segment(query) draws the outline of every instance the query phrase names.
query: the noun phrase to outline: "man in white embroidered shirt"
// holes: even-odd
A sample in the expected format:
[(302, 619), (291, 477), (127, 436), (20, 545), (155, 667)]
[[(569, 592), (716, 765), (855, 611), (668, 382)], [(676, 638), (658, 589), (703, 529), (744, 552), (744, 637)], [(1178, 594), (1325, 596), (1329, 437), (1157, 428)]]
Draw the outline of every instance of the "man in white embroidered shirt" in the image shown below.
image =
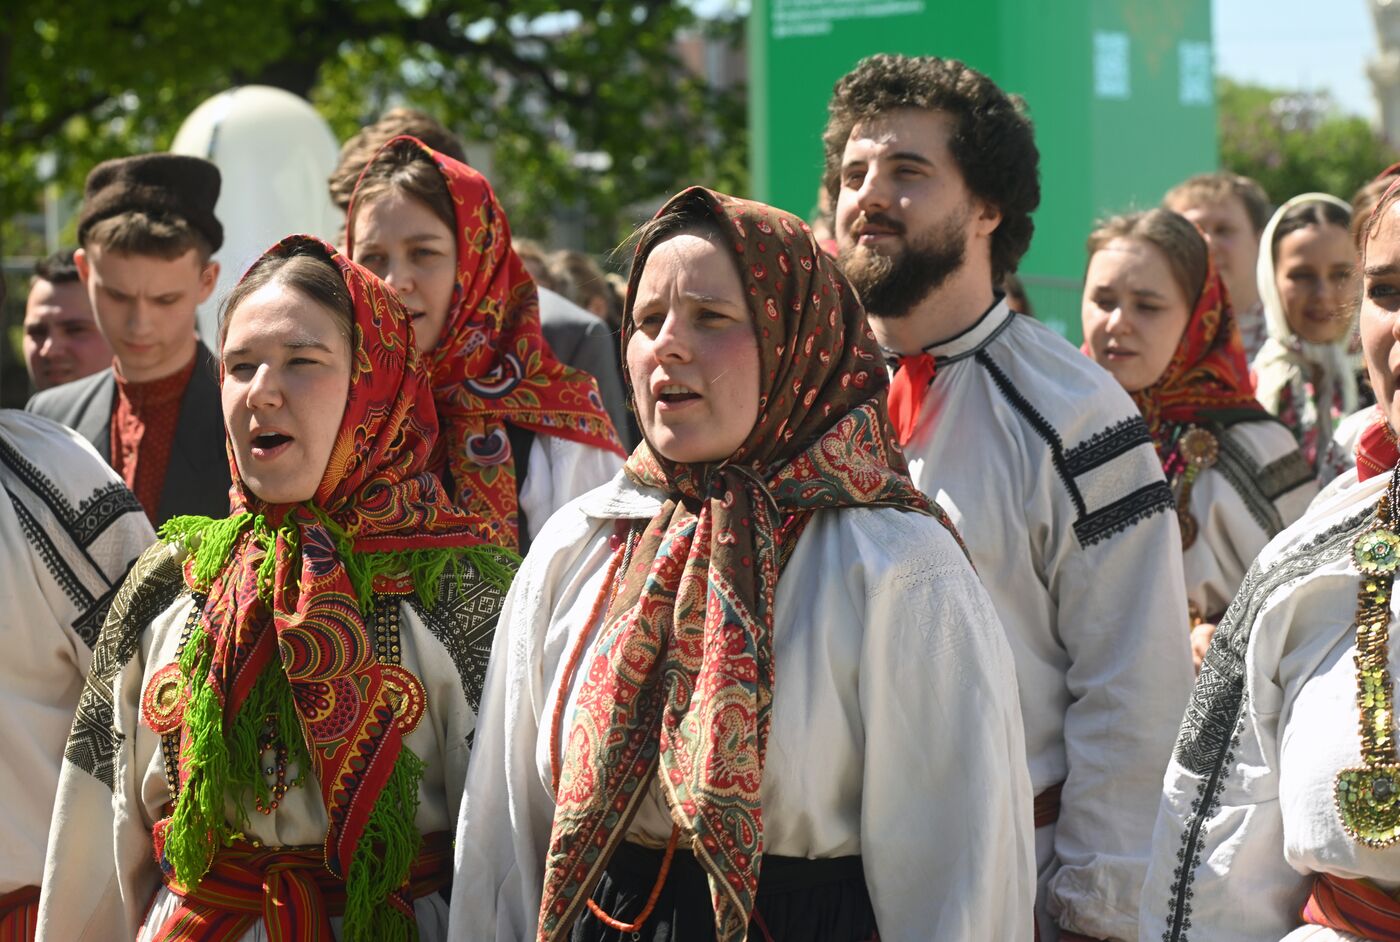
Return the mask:
[(889, 406), (916, 484), (943, 505), (956, 520), (1007, 631), (1016, 662), (1032, 782), (1037, 794), (1038, 931), (1041, 942), (1079, 939), (1136, 940), (1138, 902), (1164, 770), (1192, 682), (1180, 541), (1171, 495), (1138, 410), (1113, 379), (1067, 342), (1033, 319), (1015, 316), (995, 289), (1029, 246), (1039, 194), (1038, 154), (1023, 106), (981, 74), (954, 60), (878, 55), (864, 60), (835, 86), (825, 138), (825, 182), (833, 197), (840, 261), (864, 299), (871, 324), (895, 371)]

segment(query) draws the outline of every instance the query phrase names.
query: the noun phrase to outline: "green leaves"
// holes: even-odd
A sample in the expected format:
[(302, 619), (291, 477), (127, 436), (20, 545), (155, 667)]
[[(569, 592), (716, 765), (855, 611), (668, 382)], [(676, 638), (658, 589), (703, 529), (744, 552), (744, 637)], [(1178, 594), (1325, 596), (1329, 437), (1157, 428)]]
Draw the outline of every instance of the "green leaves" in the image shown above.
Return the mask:
[(271, 84), (309, 97), (342, 139), (392, 105), (407, 104), (428, 110), (468, 141), (493, 150), (493, 177), (518, 233), (544, 235), (548, 220), (559, 215), (580, 219), (591, 251), (606, 251), (668, 194), (696, 180), (741, 193), (747, 184), (743, 88), (715, 89), (683, 67), (673, 52), (677, 37), (705, 30), (739, 38), (742, 18), (699, 24), (687, 6), (674, 0), (272, 0), (254, 5), (231, 0), (107, 0), (10, 0), (0, 45), (0, 219), (39, 211), (43, 163), (61, 190), (76, 195), (90, 166), (109, 157), (167, 147), (182, 120), (205, 98), (238, 84)]
[(1291, 94), (1221, 79), (1217, 92), (1222, 166), (1259, 181), (1276, 204), (1301, 192), (1322, 191), (1346, 198), (1400, 156), (1363, 118), (1341, 114), (1326, 95)]

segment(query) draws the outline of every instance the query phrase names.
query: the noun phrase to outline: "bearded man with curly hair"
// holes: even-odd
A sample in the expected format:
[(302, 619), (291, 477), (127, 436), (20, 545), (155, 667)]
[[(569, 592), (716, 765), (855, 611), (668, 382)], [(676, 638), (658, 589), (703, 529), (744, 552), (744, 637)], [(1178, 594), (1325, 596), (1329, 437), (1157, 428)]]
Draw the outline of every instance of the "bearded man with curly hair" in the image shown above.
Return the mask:
[(1138, 905), (1163, 775), (1192, 682), (1180, 537), (1170, 491), (1139, 411), (1113, 378), (1041, 322), (1013, 315), (997, 286), (1016, 269), (1031, 240), (1040, 193), (1037, 147), (1024, 103), (963, 63), (942, 58), (875, 55), (862, 61), (835, 85), (825, 135), (825, 182), (833, 200), (840, 260), (860, 293), (894, 375), (889, 407), (916, 485), (944, 505), (957, 523), (1008, 635), (1015, 661), (1025, 732), (1029, 770), (1037, 794), (1038, 938), (1137, 940)]

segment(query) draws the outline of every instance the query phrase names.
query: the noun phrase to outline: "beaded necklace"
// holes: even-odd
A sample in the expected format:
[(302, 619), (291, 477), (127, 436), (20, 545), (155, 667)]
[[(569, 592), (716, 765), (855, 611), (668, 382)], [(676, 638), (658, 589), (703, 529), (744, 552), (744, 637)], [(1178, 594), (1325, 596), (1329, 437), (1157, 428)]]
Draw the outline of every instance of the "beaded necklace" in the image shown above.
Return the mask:
[(1341, 770), (1335, 779), (1335, 804), (1344, 829), (1352, 838), (1369, 847), (1386, 848), (1400, 841), (1400, 760), (1394, 738), (1393, 691), (1388, 663), (1388, 633), (1392, 587), (1400, 560), (1400, 525), (1396, 518), (1400, 502), (1400, 469), (1398, 465), (1376, 510), (1375, 523), (1353, 541), (1353, 559), (1362, 576), (1356, 612), (1357, 635), (1356, 668), (1362, 765)]

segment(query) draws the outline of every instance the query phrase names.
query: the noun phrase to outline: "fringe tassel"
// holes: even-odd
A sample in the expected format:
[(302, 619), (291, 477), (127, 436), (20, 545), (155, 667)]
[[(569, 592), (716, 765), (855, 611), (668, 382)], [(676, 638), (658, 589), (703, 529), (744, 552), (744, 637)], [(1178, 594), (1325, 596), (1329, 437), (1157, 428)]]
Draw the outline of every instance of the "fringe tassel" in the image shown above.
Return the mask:
[[(219, 845), (227, 846), (248, 823), (246, 807), (255, 796), (265, 804), (273, 798), (261, 768), (263, 750), (259, 742), (269, 721), (288, 750), (288, 766), (297, 769), (295, 785), (302, 784), (311, 763), (290, 683), (277, 663), (270, 664), (260, 675), (230, 729), (225, 729), (224, 708), (208, 678), (214, 645), (202, 626), (191, 636), (180, 659), (181, 673), (191, 694), (186, 710), (186, 725), (189, 737), (184, 752), (190, 775), (178, 796), (166, 842), (166, 856), (182, 885), (195, 886), (206, 872)], [(237, 819), (232, 827), (226, 821), (229, 797)]]
[(333, 539), (363, 612), (369, 612), (372, 602), (374, 581), (381, 577), (395, 577), (407, 573), (413, 583), (416, 595), (425, 606), (431, 607), (437, 600), (442, 575), (451, 568), (460, 591), (465, 585), (464, 566), (470, 566), (488, 583), (504, 591), (508, 590), (521, 561), (519, 554), (502, 547), (485, 545), (425, 550), (366, 553), (355, 552), (353, 537), (318, 508), (310, 507)]
[(223, 732), (223, 706), (208, 679), (213, 653), (213, 642), (201, 626), (192, 634), (180, 656), (181, 674), (191, 693), (185, 711), (186, 741), (183, 752), (189, 775), (177, 799), (165, 845), (165, 855), (180, 883), (186, 886), (195, 886), (207, 871), (218, 845), (230, 841), (232, 831), (225, 821), (224, 798), (229, 771), (229, 755)]
[(421, 836), (415, 824), (419, 787), (425, 764), (405, 745), (401, 750), (389, 779), (377, 800), (353, 854), (346, 882), (346, 904), (343, 927), (346, 942), (365, 940), (392, 942), (408, 942), (416, 937), (416, 924), (396, 908), (385, 903), (386, 898), (406, 882), (421, 845)]
[[(223, 703), (209, 680), (214, 643), (202, 626), (188, 640), (179, 661), (187, 691), (185, 760), (190, 774), (177, 800), (165, 845), (166, 857), (182, 885), (195, 886), (204, 877), (220, 844), (227, 846), (248, 824), (246, 806), (253, 795), (265, 802), (271, 798), (261, 767), (260, 736), (270, 719), (298, 770), (297, 784), (304, 779), (311, 762), (290, 682), (276, 660), (263, 671), (229, 729), (225, 728)], [(405, 746), (369, 817), (347, 873), (347, 904), (343, 926), (346, 940), (409, 941), (417, 936), (415, 923), (385, 900), (405, 883), (422, 842), (415, 821), (424, 762)], [(461, 591), (469, 568), (503, 591), (509, 588), (521, 559), (516, 553), (500, 547), (484, 546), (378, 553), (356, 553), (353, 538), (315, 507), (311, 507), (331, 535), (364, 613), (372, 606), (374, 582), (380, 577), (409, 574), (420, 602), (429, 607), (436, 602), (443, 576), (450, 568)], [(253, 539), (265, 552), (257, 572), (259, 596), (271, 601), (275, 573), (277, 533), (269, 529), (264, 517), (244, 513), (222, 520), (192, 516), (174, 517), (161, 527), (160, 539), (183, 544), (193, 555), (191, 570), (197, 588), (207, 591), (220, 574), (241, 539)], [(287, 525), (279, 535), (299, 554), (299, 528)], [(231, 803), (237, 821), (230, 827), (226, 810)]]

